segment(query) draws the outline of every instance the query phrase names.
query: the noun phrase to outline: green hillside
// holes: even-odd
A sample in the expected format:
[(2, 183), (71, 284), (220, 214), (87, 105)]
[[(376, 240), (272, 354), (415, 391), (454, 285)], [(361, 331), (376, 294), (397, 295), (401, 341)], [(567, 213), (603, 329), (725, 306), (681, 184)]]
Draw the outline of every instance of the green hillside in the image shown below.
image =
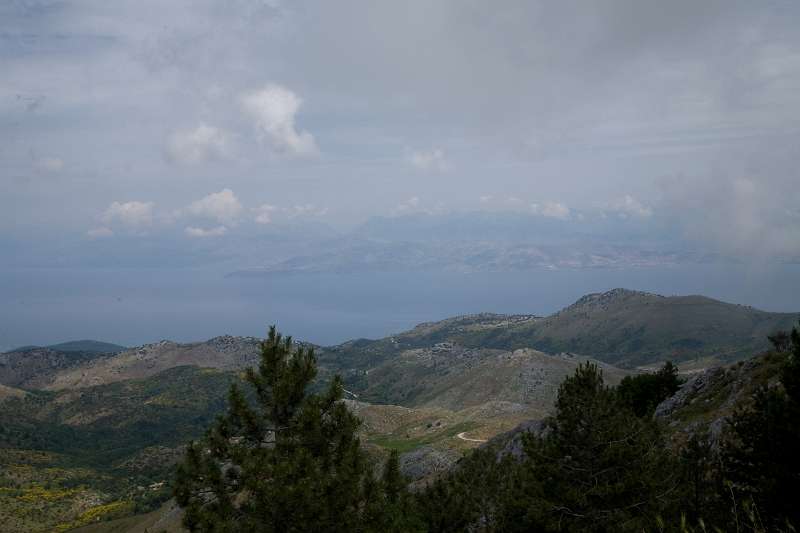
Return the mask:
[(767, 335), (779, 330), (789, 330), (800, 317), (799, 313), (770, 313), (747, 306), (726, 303), (701, 296), (665, 296), (623, 289), (617, 289), (603, 293), (586, 295), (570, 306), (550, 316), (480, 314), (422, 324), (411, 330), (385, 339), (374, 341), (365, 340), (353, 341), (331, 349), (336, 356), (335, 364), (342, 368), (371, 368), (403, 351), (448, 342), (469, 348), (509, 350), (531, 348), (552, 354), (566, 352), (589, 356), (608, 363), (630, 367), (653, 364), (666, 360), (688, 362), (703, 358), (718, 362), (733, 362), (768, 348)]
[(0, 411), (0, 504), (0, 520), (9, 531), (58, 531), (103, 519), (149, 510), (169, 496), (168, 481), (173, 463), (182, 455), (182, 448), (188, 440), (201, 436), (214, 417), (224, 409), (226, 393), (236, 374), (192, 367), (176, 367), (147, 379), (123, 381), (76, 391), (31, 391), (22, 397), (10, 396), (3, 401)]

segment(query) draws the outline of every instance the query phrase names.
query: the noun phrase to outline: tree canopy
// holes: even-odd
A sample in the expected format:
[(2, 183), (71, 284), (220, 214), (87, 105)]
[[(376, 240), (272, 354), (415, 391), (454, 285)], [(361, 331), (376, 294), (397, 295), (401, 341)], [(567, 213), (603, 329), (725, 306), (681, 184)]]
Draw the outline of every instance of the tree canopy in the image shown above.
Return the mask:
[(408, 497), (400, 474), (396, 455), (391, 456), (381, 479), (377, 478), (357, 436), (359, 422), (342, 400), (342, 382), (336, 376), (323, 394), (309, 394), (307, 390), (316, 376), (316, 362), (313, 349), (293, 345), (291, 337), (284, 338), (271, 326), (267, 339), (262, 343), (259, 367), (246, 372), (245, 379), (250, 389), (247, 395), (234, 384), (230, 389), (228, 413), (218, 418), (203, 440), (189, 444), (185, 459), (178, 467), (174, 490), (177, 501), (184, 509), (184, 524), (189, 530), (202, 532), (405, 531), (414, 530), (412, 516), (406, 522), (400, 512)]

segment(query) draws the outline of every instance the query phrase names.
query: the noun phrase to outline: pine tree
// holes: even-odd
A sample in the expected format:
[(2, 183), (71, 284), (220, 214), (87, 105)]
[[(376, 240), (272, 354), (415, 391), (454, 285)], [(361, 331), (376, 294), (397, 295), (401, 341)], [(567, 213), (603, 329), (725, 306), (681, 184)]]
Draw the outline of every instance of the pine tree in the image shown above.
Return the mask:
[(566, 379), (559, 388), (555, 415), (548, 419), (542, 436), (529, 436), (525, 445), (527, 460), (515, 497), (510, 500), (508, 524), (514, 524), (514, 530), (573, 531), (617, 531), (650, 529), (669, 504), (678, 482), (658, 425), (652, 420), (638, 417), (618, 400), (614, 390), (606, 386), (596, 365), (588, 363), (577, 368), (575, 375)]
[(679, 460), (681, 468), (681, 482), (683, 504), (681, 510), (691, 524), (697, 524), (701, 521), (706, 524), (720, 523), (727, 510), (723, 508), (723, 502), (719, 495), (724, 494), (724, 488), (719, 473), (718, 457), (713, 448), (709, 431), (697, 431), (690, 436), (679, 452)]
[(203, 440), (189, 445), (185, 459), (178, 467), (174, 487), (175, 498), (184, 509), (184, 525), (192, 531), (215, 532), (373, 531), (372, 520), (386, 520), (385, 501), (389, 493), (394, 500), (405, 494), (401, 481), (393, 478), (390, 491), (384, 491), (382, 484), (375, 480), (356, 433), (360, 423), (342, 401), (342, 382), (337, 376), (323, 394), (308, 394), (307, 390), (316, 376), (316, 362), (312, 349), (293, 345), (290, 337), (284, 338), (271, 326), (267, 340), (262, 342), (259, 369), (248, 369), (244, 377), (251, 390), (248, 396), (235, 384), (230, 390), (228, 413), (218, 418)]
[(657, 372), (650, 374), (641, 374), (634, 376), (625, 376), (617, 388), (617, 393), (621, 402), (633, 411), (638, 416), (642, 417), (651, 416), (658, 404), (673, 395), (681, 385), (682, 381), (678, 376), (678, 369), (673, 363), (668, 361)]

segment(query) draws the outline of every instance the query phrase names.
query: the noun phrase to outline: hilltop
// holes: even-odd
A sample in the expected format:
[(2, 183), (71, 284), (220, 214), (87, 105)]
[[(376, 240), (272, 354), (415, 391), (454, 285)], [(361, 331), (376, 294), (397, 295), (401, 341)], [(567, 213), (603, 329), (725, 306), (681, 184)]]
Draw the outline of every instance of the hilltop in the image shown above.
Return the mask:
[(741, 305), (727, 303), (702, 296), (666, 296), (624, 289), (615, 289), (606, 292), (586, 295), (562, 310), (549, 316), (480, 314), (421, 324), (410, 331), (383, 340), (346, 342), (339, 348), (345, 360), (358, 366), (392, 355), (402, 349), (415, 348), (442, 342), (449, 342), (469, 348), (509, 350), (529, 348), (552, 354), (565, 352), (586, 355), (610, 364), (629, 367), (652, 365), (667, 360), (690, 364), (704, 358), (707, 366), (719, 362), (731, 362), (768, 348), (767, 336), (775, 331), (790, 329), (800, 317), (799, 313), (772, 313)]

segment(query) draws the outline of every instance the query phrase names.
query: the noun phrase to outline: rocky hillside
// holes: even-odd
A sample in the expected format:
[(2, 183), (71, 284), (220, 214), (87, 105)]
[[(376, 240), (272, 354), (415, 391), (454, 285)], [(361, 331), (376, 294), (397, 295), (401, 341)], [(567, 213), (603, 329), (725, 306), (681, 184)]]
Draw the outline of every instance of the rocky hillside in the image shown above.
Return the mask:
[(370, 366), (403, 350), (450, 342), (468, 348), (511, 350), (528, 347), (550, 354), (565, 352), (581, 354), (619, 366), (648, 366), (667, 360), (688, 363), (703, 359), (706, 366), (735, 361), (767, 349), (767, 335), (779, 330), (789, 330), (800, 318), (799, 313), (771, 313), (740, 305), (726, 303), (701, 296), (665, 296), (623, 289), (615, 289), (607, 292), (586, 295), (568, 307), (550, 316), (481, 314), (422, 324), (410, 331), (377, 341), (356, 341), (336, 347), (339, 365), (355, 367)]
[(746, 306), (725, 303), (702, 296), (674, 296), (668, 297), (642, 292), (616, 289), (605, 293), (584, 296), (572, 305), (532, 326), (525, 326), (520, 330), (529, 332), (536, 348), (551, 352), (564, 350), (590, 354), (599, 359), (617, 364), (647, 364), (666, 359), (685, 361), (711, 355), (722, 363), (744, 358), (768, 348), (766, 336), (778, 330), (790, 329), (800, 317), (797, 313), (769, 313)]
[(222, 336), (203, 342), (181, 344), (169, 341), (163, 341), (127, 350), (113, 356), (94, 360), (52, 375), (44, 388), (52, 390), (60, 390), (70, 388), (80, 388), (125, 380), (149, 377), (171, 368), (187, 365), (224, 370), (237, 370), (252, 366), (257, 362), (259, 351), (259, 338)]
[(785, 362), (785, 353), (767, 352), (763, 354), (729, 365), (707, 369), (690, 377), (675, 395), (661, 403), (656, 410), (655, 416), (665, 421), (673, 431), (674, 439), (680, 441), (699, 429), (708, 429), (713, 440), (717, 441), (721, 436), (727, 418), (733, 413), (734, 409), (751, 401), (756, 390), (763, 385), (772, 386), (778, 384), (781, 365)]
[[(752, 400), (757, 389), (762, 386), (774, 386), (778, 383), (780, 370), (786, 359), (786, 354), (770, 351), (732, 364), (714, 367), (690, 375), (675, 394), (658, 405), (653, 415), (666, 425), (672, 442), (676, 445), (682, 445), (692, 434), (707, 430), (715, 448), (724, 436), (726, 422), (736, 409), (748, 405)], [(533, 419), (524, 421), (509, 431), (495, 435), (484, 446), (495, 447), (500, 455), (508, 454), (518, 457), (522, 454), (522, 437), (525, 433), (541, 431), (543, 426), (540, 420)]]
[[(479, 406), (491, 401), (505, 401), (544, 413), (549, 411), (559, 384), (567, 375), (572, 374), (577, 365), (588, 358), (564, 354), (555, 356), (529, 349), (520, 349), (512, 351), (467, 348), (448, 342), (441, 342), (429, 347), (405, 350), (375, 367), (362, 371), (354, 371), (347, 375), (347, 380), (362, 397), (373, 402), (398, 404), (417, 407), (433, 406), (451, 409), (460, 409)], [(616, 383), (627, 373), (623, 370), (601, 363), (610, 383)]]
[(34, 389), (46, 386), (54, 377), (60, 373), (91, 364), (94, 360), (101, 359), (109, 355), (96, 352), (83, 352), (61, 351), (50, 348), (39, 348), (33, 347), (5, 353), (0, 353), (0, 383), (8, 386)]

